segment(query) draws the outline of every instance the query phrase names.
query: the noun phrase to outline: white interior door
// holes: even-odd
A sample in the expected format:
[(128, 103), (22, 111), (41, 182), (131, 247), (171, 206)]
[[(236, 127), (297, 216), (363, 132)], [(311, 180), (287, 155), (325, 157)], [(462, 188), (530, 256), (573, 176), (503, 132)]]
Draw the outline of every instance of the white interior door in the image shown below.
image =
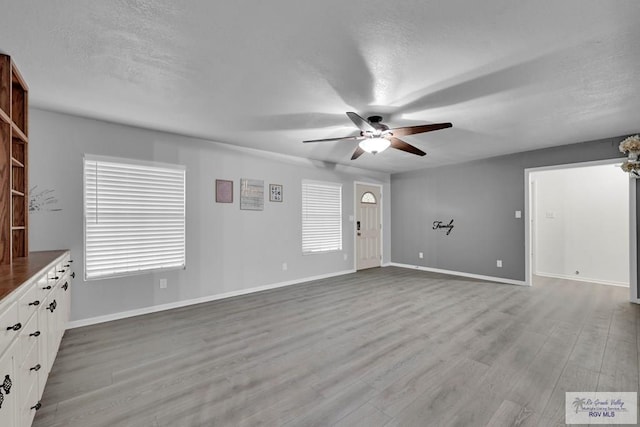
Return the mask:
[(356, 236), (356, 269), (359, 270), (381, 266), (381, 190), (379, 186), (362, 184), (356, 183), (356, 224), (355, 228)]

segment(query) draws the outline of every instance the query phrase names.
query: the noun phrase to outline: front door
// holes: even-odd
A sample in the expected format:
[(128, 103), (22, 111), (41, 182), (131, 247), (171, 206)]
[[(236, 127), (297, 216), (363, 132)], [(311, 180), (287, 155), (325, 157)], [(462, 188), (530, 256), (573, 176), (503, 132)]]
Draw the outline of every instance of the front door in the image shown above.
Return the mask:
[(381, 191), (380, 187), (373, 185), (360, 184), (356, 183), (356, 269), (359, 270), (381, 266)]

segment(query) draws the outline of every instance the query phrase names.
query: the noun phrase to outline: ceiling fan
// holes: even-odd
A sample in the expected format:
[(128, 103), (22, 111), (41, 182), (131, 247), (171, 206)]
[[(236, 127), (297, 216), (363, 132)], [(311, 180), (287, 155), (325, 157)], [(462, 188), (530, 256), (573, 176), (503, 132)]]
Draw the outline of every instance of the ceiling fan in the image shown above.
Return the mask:
[(390, 146), (393, 148), (421, 156), (427, 154), (419, 149), (397, 138), (403, 136), (434, 131), (447, 128), (452, 127), (452, 123), (441, 123), (395, 128), (391, 129), (387, 125), (383, 124), (381, 116), (370, 116), (366, 120), (354, 112), (346, 112), (347, 116), (360, 130), (360, 135), (325, 139), (302, 141), (306, 143), (345, 140), (355, 140), (360, 141), (358, 146), (352, 155), (351, 160), (355, 160), (365, 152), (376, 154), (383, 151)]

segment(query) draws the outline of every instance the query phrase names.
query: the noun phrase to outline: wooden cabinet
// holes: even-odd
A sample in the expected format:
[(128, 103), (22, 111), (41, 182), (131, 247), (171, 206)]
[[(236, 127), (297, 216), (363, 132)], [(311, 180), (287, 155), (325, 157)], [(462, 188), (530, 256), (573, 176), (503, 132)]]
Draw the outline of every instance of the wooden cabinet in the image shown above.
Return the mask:
[(1, 184), (0, 193), (0, 264), (11, 264), (12, 259), (25, 257), (28, 252), (28, 117), (28, 87), (17, 68), (9, 56), (0, 54), (0, 180)]
[(30, 426), (37, 411), (40, 407), (40, 400), (69, 318), (70, 296), (71, 281), (75, 275), (71, 271), (72, 262), (68, 251), (34, 252), (27, 257), (17, 260), (10, 266), (0, 266), (0, 401), (0, 424), (4, 427)]

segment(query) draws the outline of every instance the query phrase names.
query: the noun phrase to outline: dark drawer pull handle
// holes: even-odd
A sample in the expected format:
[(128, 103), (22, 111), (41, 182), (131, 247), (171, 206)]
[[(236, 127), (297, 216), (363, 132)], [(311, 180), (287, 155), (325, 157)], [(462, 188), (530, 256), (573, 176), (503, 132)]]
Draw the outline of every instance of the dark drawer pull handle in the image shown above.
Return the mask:
[(29, 409), (32, 409), (38, 411), (42, 406), (40, 402), (37, 403)]
[(70, 266), (70, 264), (68, 264), (64, 265), (65, 268), (69, 268)]
[(54, 276), (56, 277), (52, 277), (52, 280), (56, 280), (59, 279), (59, 276)]
[(39, 364), (35, 365), (34, 367), (30, 368), (30, 371), (36, 371), (36, 372), (40, 370), (41, 369), (41, 365)]
[(67, 270), (60, 270), (57, 272), (62, 273), (63, 273)]
[(57, 306), (57, 302), (54, 300), (52, 303), (51, 302), (47, 308), (47, 309), (51, 311), (52, 314), (54, 310), (55, 310)]
[(20, 330), (22, 326), (21, 323), (16, 323), (15, 325), (7, 327), (6, 329), (7, 331), (11, 330), (16, 331)]
[(41, 288), (44, 290), (50, 290), (52, 288), (49, 284), (48, 286)]
[(5, 377), (1, 387), (5, 392), (6, 395), (10, 394), (10, 391), (12, 387), (12, 381), (9, 375), (7, 374)]
[(40, 302), (39, 300), (36, 300), (28, 304), (30, 306), (37, 306), (41, 303)]
[(70, 263), (71, 263), (75, 262), (72, 260), (67, 261)]
[(2, 405), (4, 401), (4, 396), (0, 390), (0, 410), (2, 407)]
[(75, 274), (76, 276), (75, 272), (72, 272), (71, 275), (72, 278), (75, 278)]
[(41, 333), (40, 331), (36, 331), (33, 333), (29, 334), (30, 337), (38, 337)]
[(65, 282), (65, 283), (62, 287), (66, 292), (68, 288), (68, 282)]

